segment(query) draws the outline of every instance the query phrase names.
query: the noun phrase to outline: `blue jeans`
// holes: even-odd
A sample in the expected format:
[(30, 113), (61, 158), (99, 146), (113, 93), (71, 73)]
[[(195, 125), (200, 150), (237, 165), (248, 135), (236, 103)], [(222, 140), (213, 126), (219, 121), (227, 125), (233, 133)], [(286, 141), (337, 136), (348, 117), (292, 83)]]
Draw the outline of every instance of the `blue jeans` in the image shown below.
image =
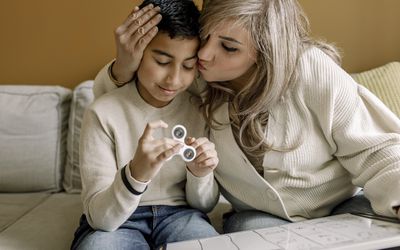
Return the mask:
[[(229, 233), (247, 230), (278, 226), (289, 223), (291, 222), (276, 216), (263, 212), (255, 210), (250, 210), (246, 211), (236, 212), (231, 212), (225, 215), (224, 216), (224, 223), (223, 227), (224, 233)], [(363, 192), (361, 192), (353, 197), (341, 203), (333, 209), (331, 215), (348, 213), (355, 212), (370, 213), (374, 213), (371, 206), (369, 201), (364, 197)]]
[(127, 221), (119, 227), (116, 231), (108, 232), (92, 229), (88, 223), (84, 214), (81, 218), (79, 227), (75, 233), (75, 238), (70, 249), (133, 249), (137, 250), (146, 249), (146, 250), (159, 248), (167, 243), (209, 237), (219, 235), (211, 225), (207, 216), (200, 211), (186, 206), (142, 206), (137, 208)]

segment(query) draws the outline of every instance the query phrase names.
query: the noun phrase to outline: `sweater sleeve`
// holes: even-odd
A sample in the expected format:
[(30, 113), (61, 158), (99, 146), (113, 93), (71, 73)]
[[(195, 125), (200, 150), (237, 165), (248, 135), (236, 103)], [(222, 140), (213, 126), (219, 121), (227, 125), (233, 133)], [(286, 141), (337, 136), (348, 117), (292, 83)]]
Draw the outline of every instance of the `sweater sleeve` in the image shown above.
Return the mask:
[(108, 73), (108, 67), (110, 66), (111, 62), (107, 64), (100, 70), (95, 78), (93, 87), (93, 91), (95, 99), (96, 99), (106, 93), (118, 88), (112, 81), (109, 76)]
[(400, 205), (400, 120), (375, 96), (365, 88), (354, 83), (349, 85), (350, 87), (341, 90), (342, 94), (347, 96), (347, 98), (337, 98), (335, 105), (335, 110), (336, 118), (333, 129), (333, 137), (337, 146), (336, 156), (341, 163), (351, 174), (353, 184), (364, 188), (364, 194), (370, 200), (372, 207), (376, 213), (388, 216), (397, 216), (392, 207)]
[(213, 173), (208, 174), (207, 176), (201, 177), (197, 177), (192, 174), (188, 169), (187, 171), (186, 194), (186, 198), (189, 205), (202, 211), (206, 213), (210, 212), (216, 205), (218, 201), (219, 197), (219, 189)]
[(89, 107), (84, 116), (80, 141), (80, 167), (82, 183), (82, 193), (83, 209), (89, 223), (94, 229), (98, 229), (106, 231), (113, 231), (123, 224), (136, 209), (139, 203), (141, 196), (140, 194), (134, 194), (130, 191), (132, 188), (127, 186), (129, 184), (124, 177), (125, 172), (123, 166), (117, 166), (115, 154), (114, 140), (112, 134), (106, 126), (100, 122), (99, 117), (94, 110)]

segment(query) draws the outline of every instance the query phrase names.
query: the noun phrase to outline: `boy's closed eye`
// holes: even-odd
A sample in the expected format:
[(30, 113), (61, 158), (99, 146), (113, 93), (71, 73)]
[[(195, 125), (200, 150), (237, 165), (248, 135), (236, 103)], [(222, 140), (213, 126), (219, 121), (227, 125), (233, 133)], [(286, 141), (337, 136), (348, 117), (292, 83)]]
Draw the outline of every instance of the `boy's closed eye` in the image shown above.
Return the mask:
[(198, 59), (196, 56), (195, 58), (192, 58), (184, 61), (186, 62), (183, 63), (183, 67), (188, 70), (190, 70), (194, 69), (197, 63)]
[[(194, 58), (186, 59), (182, 65), (183, 68), (187, 70), (191, 70), (195, 68), (197, 61), (197, 57)], [(165, 66), (169, 65), (172, 61), (169, 57), (163, 56), (159, 56), (161, 57), (153, 57), (156, 63), (161, 66)], [(164, 57), (166, 58), (163, 58)]]

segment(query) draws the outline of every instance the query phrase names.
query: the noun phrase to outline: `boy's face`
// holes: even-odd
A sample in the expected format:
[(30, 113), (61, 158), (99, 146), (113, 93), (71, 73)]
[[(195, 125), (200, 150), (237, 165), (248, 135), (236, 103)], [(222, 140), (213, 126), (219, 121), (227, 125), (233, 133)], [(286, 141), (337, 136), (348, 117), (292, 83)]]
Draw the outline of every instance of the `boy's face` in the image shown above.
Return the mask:
[(138, 80), (138, 90), (143, 99), (152, 106), (157, 107), (162, 107), (166, 105), (171, 101), (181, 92), (187, 89), (194, 79), (197, 71), (197, 53), (199, 42), (198, 38), (189, 39), (178, 37), (171, 39), (167, 33), (159, 32), (148, 45), (144, 52), (141, 63), (137, 72)]

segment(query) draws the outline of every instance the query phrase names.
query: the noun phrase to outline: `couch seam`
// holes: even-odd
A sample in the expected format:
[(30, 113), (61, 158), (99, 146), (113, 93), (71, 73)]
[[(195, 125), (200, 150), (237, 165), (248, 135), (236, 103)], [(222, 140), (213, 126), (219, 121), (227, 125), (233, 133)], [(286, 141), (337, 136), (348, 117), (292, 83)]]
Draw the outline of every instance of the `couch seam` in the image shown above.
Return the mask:
[(14, 221), (7, 224), (5, 228), (0, 231), (0, 233), (4, 232), (5, 231), (11, 227), (26, 215), (28, 214), (35, 209), (41, 204), (45, 202), (46, 200), (50, 198), (51, 194), (50, 193), (46, 193), (49, 194), (49, 195), (40, 200), (37, 204), (15, 219)]

